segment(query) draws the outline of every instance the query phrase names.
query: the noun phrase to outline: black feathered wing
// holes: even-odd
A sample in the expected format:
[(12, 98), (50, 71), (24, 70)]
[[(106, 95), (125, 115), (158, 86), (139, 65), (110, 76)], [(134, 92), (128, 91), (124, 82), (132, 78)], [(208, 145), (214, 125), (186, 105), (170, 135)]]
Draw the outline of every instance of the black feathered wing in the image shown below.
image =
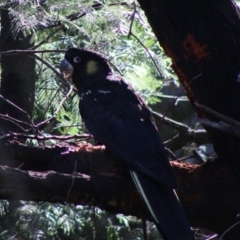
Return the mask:
[(154, 221), (157, 228), (165, 240), (194, 240), (193, 235), (179, 201), (173, 189), (167, 187), (150, 178), (141, 172), (133, 168), (129, 168), (132, 178), (147, 207)]
[(105, 84), (97, 82), (93, 83), (89, 86), (85, 87), (80, 104), (80, 109), (81, 115), (89, 132), (92, 134), (110, 150), (114, 155), (128, 163), (140, 171), (169, 187), (175, 187), (176, 185), (169, 162), (165, 154), (163, 145), (159, 135), (153, 122), (149, 111), (143, 102), (124, 81), (112, 81)]
[(143, 102), (124, 81), (116, 79), (116, 81), (108, 81), (105, 85), (103, 81), (95, 82), (85, 88), (81, 95), (80, 109), (81, 115), (86, 126), (91, 133), (111, 151), (114, 155), (128, 163), (131, 175), (159, 231), (165, 240), (192, 240), (193, 236), (184, 213), (173, 189), (176, 185), (169, 162), (165, 154), (163, 145), (155, 126), (151, 118), (150, 112)]

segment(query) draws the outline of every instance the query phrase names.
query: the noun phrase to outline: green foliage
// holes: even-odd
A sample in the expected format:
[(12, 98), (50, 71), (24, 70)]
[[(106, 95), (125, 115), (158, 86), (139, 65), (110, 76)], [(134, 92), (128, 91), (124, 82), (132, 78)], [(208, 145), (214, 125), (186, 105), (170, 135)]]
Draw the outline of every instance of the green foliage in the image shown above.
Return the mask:
[[(97, 208), (92, 208), (81, 206), (55, 204), (27, 202), (14, 202), (0, 201), (0, 207), (5, 206), (5, 211), (0, 216), (0, 220), (3, 224), (0, 225), (0, 239), (7, 239), (11, 238), (12, 240), (23, 239), (35, 240), (38, 239), (46, 239), (50, 240), (59, 239), (66, 239), (105, 240), (119, 240), (123, 239), (130, 240), (142, 239), (142, 232), (141, 221), (133, 217), (121, 215), (122, 214), (116, 215), (109, 214)], [(156, 230), (150, 227), (149, 230), (149, 236), (158, 236)], [(11, 228), (6, 227), (10, 224)], [(11, 206), (6, 207), (6, 204)], [(150, 237), (149, 239), (155, 239)]]
[[(144, 98), (147, 103), (154, 104), (160, 101), (160, 97), (155, 92), (159, 93), (163, 85), (163, 81), (176, 80), (170, 67), (171, 62), (164, 54), (150, 28), (143, 14), (140, 10), (134, 16), (131, 32), (136, 35), (137, 39), (130, 34), (131, 18), (133, 10), (132, 5), (128, 3), (124, 4), (120, 2), (111, 3), (112, 5), (103, 4), (100, 10), (95, 10), (91, 7), (92, 1), (86, 1), (77, 4), (73, 2), (62, 1), (55, 3), (51, 1), (42, 7), (49, 13), (45, 16), (51, 18), (51, 23), (59, 21), (63, 24), (62, 30), (53, 35), (50, 40), (40, 46), (39, 50), (60, 49), (66, 49), (70, 47), (83, 47), (99, 51), (105, 54), (118, 69), (113, 67), (117, 74), (121, 71), (134, 87)], [(74, 92), (64, 102), (63, 107), (57, 112), (59, 104), (66, 95), (69, 89), (68, 87), (64, 85), (61, 79), (57, 78), (55, 73), (42, 63), (39, 62), (36, 69), (38, 78), (36, 89), (35, 114), (35, 122), (39, 122), (56, 115), (56, 121), (53, 127), (50, 128), (46, 125), (47, 133), (72, 134), (77, 134), (83, 131), (82, 127), (77, 127), (76, 123), (81, 124), (78, 111), (78, 98)], [(64, 54), (54, 53), (44, 53), (41, 56), (56, 69)], [(40, 28), (35, 35), (36, 41), (40, 42), (55, 30)], [(85, 14), (84, 16), (77, 19), (72, 23), (66, 26), (66, 21), (62, 20), (61, 14), (65, 16), (78, 12), (78, 14)], [(57, 11), (59, 15), (57, 20), (54, 12)], [(53, 14), (49, 14), (52, 8)], [(22, 8), (23, 12), (28, 10)], [(138, 39), (142, 39), (140, 43)]]
[[(91, 1), (70, 1), (64, 0), (56, 1), (52, 0), (42, 1), (23, 0), (16, 4), (11, 1), (1, 1), (2, 8), (8, 8), (12, 19), (12, 29), (15, 34), (21, 30), (27, 35), (30, 31), (35, 33), (33, 41), (37, 43), (44, 42), (37, 48), (42, 51), (64, 49), (71, 47), (83, 47), (104, 53), (117, 68), (113, 68), (117, 75), (121, 71), (125, 77), (144, 98), (148, 104), (154, 104), (160, 101), (160, 97), (156, 92), (160, 93), (164, 81), (177, 81), (171, 69), (171, 62), (164, 54), (149, 26), (142, 12), (138, 7), (133, 19), (133, 4), (129, 1), (98, 1), (99, 7), (94, 7), (98, 3)], [(23, 202), (11, 202), (1, 201), (0, 206), (0, 218), (2, 223), (0, 227), (0, 239), (52, 239), (119, 240), (143, 239), (140, 221), (133, 217), (120, 215), (112, 215), (100, 210), (81, 206), (77, 206), (43, 203)], [(80, 118), (78, 107), (78, 96), (73, 90), (69, 95), (70, 84), (65, 82), (42, 61), (38, 61), (36, 67), (36, 82), (34, 116), (34, 123), (39, 125), (40, 133), (44, 136), (51, 134), (60, 135), (79, 134), (85, 131)], [(41, 52), (38, 56), (58, 71), (59, 62), (63, 57), (63, 53), (55, 52)], [(159, 236), (153, 224), (147, 223), (149, 240), (159, 240)], [(39, 142), (35, 140), (29, 139), (25, 143), (34, 146), (38, 146)], [(56, 140), (47, 140), (44, 145), (56, 144)]]

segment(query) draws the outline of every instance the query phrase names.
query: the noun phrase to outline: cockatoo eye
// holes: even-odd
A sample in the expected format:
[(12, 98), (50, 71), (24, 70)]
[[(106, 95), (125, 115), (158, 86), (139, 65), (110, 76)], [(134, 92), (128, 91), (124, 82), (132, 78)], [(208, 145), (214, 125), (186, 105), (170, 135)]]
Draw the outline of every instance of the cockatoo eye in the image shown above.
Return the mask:
[(73, 59), (74, 63), (77, 63), (81, 61), (81, 58), (80, 57), (76, 57)]

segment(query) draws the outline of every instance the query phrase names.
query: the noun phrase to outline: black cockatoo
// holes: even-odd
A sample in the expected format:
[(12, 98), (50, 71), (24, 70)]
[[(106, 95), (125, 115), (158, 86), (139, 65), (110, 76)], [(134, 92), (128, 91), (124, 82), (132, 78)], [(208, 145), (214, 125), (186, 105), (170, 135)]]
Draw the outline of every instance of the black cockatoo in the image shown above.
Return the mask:
[(193, 240), (193, 234), (174, 190), (176, 184), (169, 161), (165, 152), (164, 147), (148, 108), (142, 99), (126, 81), (123, 77), (114, 75), (110, 67), (109, 62), (106, 57), (93, 51), (75, 48), (70, 48), (65, 54), (65, 59), (61, 61), (60, 68), (61, 72), (67, 77), (71, 78), (77, 89), (80, 97), (80, 114), (88, 130), (96, 139), (102, 143), (119, 159), (126, 162), (133, 180), (157, 228), (164, 239), (173, 240)]

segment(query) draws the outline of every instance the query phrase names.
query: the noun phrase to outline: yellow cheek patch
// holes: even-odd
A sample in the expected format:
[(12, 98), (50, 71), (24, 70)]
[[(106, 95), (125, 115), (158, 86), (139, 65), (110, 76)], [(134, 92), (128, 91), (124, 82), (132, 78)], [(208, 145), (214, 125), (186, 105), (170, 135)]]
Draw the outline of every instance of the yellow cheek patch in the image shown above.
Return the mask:
[(87, 64), (86, 68), (88, 75), (91, 75), (97, 72), (98, 71), (97, 62), (96, 61), (90, 60)]

